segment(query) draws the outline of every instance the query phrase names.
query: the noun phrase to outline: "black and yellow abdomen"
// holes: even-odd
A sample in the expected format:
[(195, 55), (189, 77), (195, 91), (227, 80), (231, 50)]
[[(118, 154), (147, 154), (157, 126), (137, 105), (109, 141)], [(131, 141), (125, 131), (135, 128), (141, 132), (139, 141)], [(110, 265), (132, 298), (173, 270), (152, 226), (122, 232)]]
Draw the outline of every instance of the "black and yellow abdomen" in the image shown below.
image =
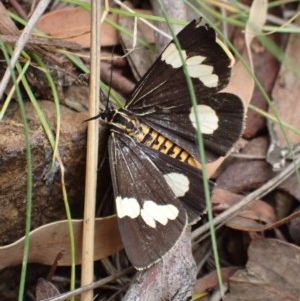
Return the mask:
[(135, 117), (130, 115), (127, 111), (121, 109), (114, 111), (112, 116), (108, 123), (112, 130), (116, 132), (121, 132), (126, 134), (136, 141), (155, 150), (168, 155), (173, 158), (197, 168), (200, 168), (200, 163), (192, 157), (189, 153), (179, 146), (164, 136), (160, 134), (155, 130), (147, 125), (141, 122)]

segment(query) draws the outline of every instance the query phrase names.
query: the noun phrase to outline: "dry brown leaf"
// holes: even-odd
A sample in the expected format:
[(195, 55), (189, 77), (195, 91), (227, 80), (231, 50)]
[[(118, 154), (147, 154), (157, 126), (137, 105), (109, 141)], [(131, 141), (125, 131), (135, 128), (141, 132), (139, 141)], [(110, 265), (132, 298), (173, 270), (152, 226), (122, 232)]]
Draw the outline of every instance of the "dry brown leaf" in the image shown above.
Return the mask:
[(221, 211), (227, 210), (229, 208), (240, 201), (242, 197), (242, 195), (237, 194), (225, 189), (216, 186), (213, 190), (212, 196), (211, 200), (214, 212), (217, 213)]
[(265, 202), (261, 200), (257, 200), (246, 209), (242, 211), (239, 215), (242, 217), (258, 221), (259, 223), (268, 224), (274, 223), (276, 221), (276, 217), (275, 212), (272, 206)]
[(226, 221), (226, 226), (230, 228), (235, 229), (241, 231), (252, 231), (256, 232), (263, 231), (266, 229), (265, 223), (262, 223), (258, 220), (252, 219), (254, 218), (249, 218), (239, 215), (237, 216), (236, 216), (227, 222)]
[[(37, 25), (37, 28), (47, 34), (55, 38), (64, 39), (70, 41), (75, 42), (86, 48), (90, 48), (90, 34), (91, 30), (90, 27), (91, 21), (90, 16), (90, 12), (78, 7), (71, 7), (53, 11), (45, 14), (39, 21)], [(118, 44), (118, 37), (116, 29), (104, 22), (101, 28), (101, 46), (110, 46)], [(117, 15), (111, 14), (106, 18), (109, 18), (115, 22), (117, 22)]]
[[(246, 209), (239, 213), (239, 215), (226, 222), (226, 226), (235, 229), (242, 231), (260, 231), (265, 229), (266, 225), (272, 225), (276, 220), (276, 216), (274, 210), (270, 205), (263, 201), (259, 200), (252, 204)], [(212, 202), (214, 208), (220, 209), (224, 210), (232, 206), (243, 199), (242, 195), (235, 194), (226, 190), (220, 188), (216, 188), (213, 193)]]
[[(58, 266), (66, 266), (71, 265), (70, 244), (70, 239), (67, 220), (64, 220), (44, 225), (30, 232), (30, 245), (29, 262), (51, 265), (59, 252), (63, 253), (62, 258), (58, 261)], [(117, 252), (123, 248), (118, 228), (116, 216), (111, 216), (103, 218), (97, 218), (95, 224), (95, 243), (94, 260), (102, 259)], [(9, 267), (21, 264), (23, 259), (24, 237), (12, 244), (6, 246), (0, 247), (0, 270)], [(72, 220), (74, 235), (76, 255), (75, 264), (81, 264), (82, 240), (82, 220)]]
[(39, 278), (37, 282), (36, 289), (36, 301), (39, 301), (43, 300), (57, 296), (61, 295), (60, 294), (59, 290), (49, 281), (48, 281), (43, 278)]
[(242, 152), (243, 155), (248, 156), (254, 159), (234, 159), (231, 163), (220, 175), (217, 179), (218, 186), (227, 190), (237, 193), (243, 193), (252, 189), (259, 187), (268, 180), (276, 174), (271, 170), (270, 165), (260, 158), (265, 157), (269, 141), (266, 137), (260, 137), (250, 141), (245, 147)]
[[(289, 124), (300, 130), (300, 117), (299, 119), (300, 111), (299, 101), (300, 79), (299, 75), (300, 59), (300, 37), (296, 34), (291, 35), (286, 49), (285, 50), (285, 59), (283, 62), (272, 93), (273, 105), (281, 121)], [(287, 147), (287, 143), (283, 133), (278, 124), (274, 124), (274, 129), (277, 141), (281, 147)], [(300, 143), (300, 135), (290, 130), (285, 129), (289, 143), (293, 145)], [(299, 16), (295, 25), (300, 25), (300, 19)], [(273, 115), (271, 108), (269, 113)]]
[(268, 239), (257, 239), (252, 242), (248, 250), (248, 262), (245, 270), (239, 270), (230, 280), (230, 291), (224, 298), (225, 301), (235, 301), (239, 300), (248, 301), (259, 300), (263, 301), (270, 300), (274, 301), (293, 300), (299, 301), (300, 292), (299, 281), (297, 281), (300, 267), (299, 260), (300, 248), (295, 246), (278, 240)]
[[(129, 36), (125, 33), (120, 32), (120, 41), (125, 53), (129, 53), (128, 54), (127, 58), (134, 76), (138, 82), (142, 77), (148, 70), (154, 62), (156, 56), (154, 52), (149, 50), (144, 47), (137, 41), (137, 45), (133, 45), (133, 37)], [(151, 28), (142, 22), (143, 21), (137, 20), (137, 28), (136, 37), (143, 40), (153, 44), (155, 43), (154, 32)], [(123, 28), (132, 33), (134, 33), (134, 22), (132, 18), (127, 16), (119, 16), (119, 25)], [(143, 13), (151, 13), (148, 11), (140, 11)], [(134, 48), (134, 51), (131, 52), (129, 51)]]
[(299, 181), (298, 176), (299, 175), (295, 174), (291, 176), (285, 181), (280, 185), (280, 189), (281, 189), (286, 192), (290, 195), (294, 197), (299, 203), (300, 201), (300, 196)]
[[(273, 88), (277, 75), (279, 67), (279, 63), (277, 59), (270, 52), (263, 48), (263, 51), (255, 52), (253, 50), (253, 59), (255, 74), (257, 78), (268, 94), (270, 93)], [(246, 124), (246, 128), (244, 133), (244, 137), (250, 139), (256, 136), (266, 125), (266, 120), (264, 116), (250, 109), (247, 114)], [(257, 108), (263, 111), (268, 111), (268, 104), (262, 93), (259, 88), (255, 85), (253, 96), (251, 100), (251, 104)], [(279, 36), (278, 35), (270, 37), (274, 43), (278, 44)]]
[[(226, 225), (231, 228), (243, 231), (259, 231), (259, 232), (273, 229), (290, 222), (300, 216), (300, 211), (298, 210), (294, 211), (291, 215), (286, 215), (280, 219), (275, 216), (275, 210), (270, 205), (263, 201), (258, 200), (252, 204), (245, 210), (227, 222)], [(237, 203), (243, 199), (243, 196), (231, 192), (220, 188), (215, 188), (212, 197), (212, 201), (214, 212), (224, 211)], [(276, 213), (278, 213), (277, 209)]]
[[(288, 226), (289, 233), (295, 244), (300, 245), (300, 230), (299, 232), (300, 226), (300, 216), (299, 216), (292, 219)], [(297, 207), (294, 211), (295, 213), (299, 213), (300, 211), (300, 207)]]
[[(212, 289), (213, 288), (218, 286), (218, 279), (216, 271), (214, 271), (197, 280), (194, 291), (195, 293), (199, 293), (207, 291)], [(229, 278), (239, 269), (236, 267), (228, 267), (226, 268), (222, 268), (221, 271), (222, 278), (224, 282), (228, 282)]]

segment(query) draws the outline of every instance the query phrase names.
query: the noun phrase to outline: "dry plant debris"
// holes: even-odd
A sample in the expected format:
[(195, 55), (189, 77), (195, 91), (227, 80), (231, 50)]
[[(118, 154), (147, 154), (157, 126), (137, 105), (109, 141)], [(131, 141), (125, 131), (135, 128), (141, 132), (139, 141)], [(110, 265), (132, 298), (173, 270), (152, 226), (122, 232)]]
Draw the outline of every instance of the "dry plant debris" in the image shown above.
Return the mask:
[[(299, 257), (299, 203), (300, 199), (299, 178), (296, 173), (278, 186), (274, 186), (271, 192), (229, 220), (217, 232), (217, 240), (222, 266), (221, 271), (224, 282), (229, 284), (224, 300), (299, 300), (299, 289), (296, 283)], [(194, 240), (191, 247), (189, 235), (183, 237), (173, 254), (152, 269), (137, 276), (131, 271), (124, 270), (130, 265), (124, 253), (120, 252), (121, 244), (113, 209), (112, 193), (108, 167), (104, 160), (108, 155), (101, 150), (99, 168), (98, 215), (95, 240), (95, 279), (104, 279), (100, 288), (94, 288), (100, 300), (137, 300), (158, 300), (158, 296), (164, 296), (165, 300), (182, 300), (182, 292), (194, 287), (195, 296), (201, 296), (196, 300), (206, 300), (218, 286), (209, 240)], [(80, 264), (80, 247), (84, 185), (86, 126), (82, 121), (87, 118), (88, 78), (61, 53), (63, 49), (77, 54), (88, 67), (89, 60), (90, 17), (88, 12), (79, 7), (52, 7), (40, 20), (37, 27), (47, 34), (47, 38), (32, 36), (25, 49), (28, 53), (32, 51), (42, 56), (54, 79), (60, 97), (61, 122), (59, 148), (66, 172), (65, 180), (72, 213), (74, 220), (77, 250), (76, 264)], [(43, 299), (61, 292), (69, 290), (68, 278), (55, 277), (48, 283), (41, 280), (36, 288), (37, 279), (46, 275), (47, 270), (42, 264), (51, 265), (57, 253), (63, 249), (63, 256), (59, 262), (55, 276), (68, 275), (70, 261), (65, 216), (61, 192), (60, 172), (58, 168), (48, 175), (52, 159), (52, 150), (39, 119), (26, 93), (22, 91), (29, 125), (33, 160), (34, 189), (30, 254), (30, 262), (39, 264), (29, 264), (27, 283), (27, 299), (32, 301), (36, 291), (37, 300)], [(0, 122), (0, 284), (0, 300), (16, 300), (23, 252), (22, 246), (26, 211), (26, 163), (23, 127), (18, 106), (12, 101), (7, 108), (4, 117)], [(238, 154), (234, 153), (216, 173), (218, 165), (210, 167), (209, 172), (217, 183), (212, 199), (214, 214), (217, 215), (239, 202), (244, 196), (260, 187), (279, 173), (266, 160), (271, 142), (278, 147), (274, 162), (286, 164), (294, 158), (291, 154), (282, 155), (281, 151), (288, 146), (279, 126), (259, 112), (250, 110), (246, 122), (244, 135), (237, 147)], [(287, 130), (287, 138), (295, 157), (299, 140), (298, 96), (300, 83), (299, 68), (299, 34), (291, 34), (289, 38), (280, 33), (271, 35), (271, 41), (284, 50), (285, 59), (279, 62), (257, 38), (252, 45), (254, 73), (271, 99), (281, 121), (294, 127), (296, 131)], [(101, 32), (101, 42), (103, 50), (102, 80), (125, 98), (134, 87), (134, 82), (144, 74), (157, 54), (138, 43), (134, 45), (134, 40), (105, 22)], [(44, 74), (34, 60), (25, 75), (50, 126), (50, 131), (55, 132), (57, 123), (52, 93)], [(14, 45), (20, 34), (19, 27), (8, 15), (6, 8), (22, 16), (30, 16), (30, 4), (21, 1), (19, 6), (10, 1), (1, 6), (4, 17), (0, 21), (0, 33), (2, 41)], [(110, 22), (116, 22), (154, 47), (154, 31), (138, 20), (138, 32), (134, 33), (134, 23), (132, 18), (109, 13)], [(246, 94), (246, 103), (250, 100), (251, 78), (242, 65), (238, 63), (229, 89)], [(274, 115), (257, 86), (251, 99), (251, 104), (263, 111)], [(242, 54), (245, 48), (243, 28), (230, 28), (229, 35)], [(11, 82), (0, 102), (2, 108), (12, 86)], [(185, 253), (186, 247), (193, 250), (196, 260), (196, 267), (190, 253)], [(139, 13), (153, 15), (149, 7), (144, 7)], [(6, 67), (1, 53), (2, 63), (0, 69), (1, 79)], [(100, 145), (105, 147), (106, 137), (101, 134)], [(275, 15), (279, 11), (269, 11), (268, 21)], [(127, 56), (122, 57), (132, 48), (137, 49)], [(293, 26), (299, 29), (299, 17)], [(102, 259), (109, 255), (109, 260)]]

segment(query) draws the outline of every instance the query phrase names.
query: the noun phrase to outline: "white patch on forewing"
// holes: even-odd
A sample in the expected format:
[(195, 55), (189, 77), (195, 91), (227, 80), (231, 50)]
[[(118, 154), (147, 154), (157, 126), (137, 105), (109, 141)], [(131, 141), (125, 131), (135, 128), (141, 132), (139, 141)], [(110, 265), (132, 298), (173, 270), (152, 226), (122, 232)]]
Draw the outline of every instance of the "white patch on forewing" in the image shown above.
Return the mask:
[[(217, 75), (215, 74), (206, 74), (208, 75), (204, 75), (199, 78), (200, 80), (205, 86), (210, 88), (217, 87), (218, 85), (219, 80)], [(202, 66), (204, 66), (203, 64)]]
[(201, 64), (205, 59), (205, 57), (198, 55), (199, 56), (194, 56), (187, 59), (186, 62), (187, 68), (189, 75), (193, 78), (198, 78), (205, 86), (210, 87), (217, 87), (218, 83), (218, 76), (212, 72), (214, 72), (212, 65)]
[(154, 202), (150, 200), (146, 200), (148, 201), (145, 201), (142, 209), (141, 210), (141, 216), (145, 223), (149, 226), (153, 228), (156, 228), (156, 222), (158, 222), (163, 225), (167, 224), (168, 220), (172, 220), (176, 219), (179, 213), (179, 211), (175, 206), (171, 204), (163, 205), (159, 205)]
[(210, 106), (204, 105), (197, 105), (196, 113), (193, 107), (192, 106), (191, 111), (189, 115), (190, 121), (191, 121), (194, 128), (197, 129), (196, 123), (196, 119), (195, 114), (197, 114), (198, 118), (198, 120), (200, 123), (200, 127), (202, 134), (213, 134), (216, 129), (217, 131), (219, 124), (219, 119), (214, 109), (213, 110)]
[(161, 59), (174, 68), (182, 67), (182, 60), (186, 62), (187, 70), (189, 75), (193, 78), (197, 78), (206, 86), (211, 88), (213, 87), (217, 87), (219, 79), (217, 75), (213, 73), (214, 71), (212, 66), (201, 63), (206, 59), (206, 57), (199, 55), (187, 58), (186, 50), (181, 50), (182, 58), (181, 58), (180, 54), (174, 43), (170, 43), (161, 55)]
[(211, 75), (213, 71), (213, 67), (208, 65), (202, 65), (200, 64), (196, 65), (192, 65), (188, 64), (189, 62), (189, 58), (187, 61), (187, 67), (189, 75), (193, 78), (199, 78), (201, 81), (201, 78), (207, 76), (207, 75)]
[(173, 172), (171, 173), (165, 174), (164, 177), (167, 183), (174, 193), (176, 197), (182, 197), (188, 192), (190, 183), (189, 179), (184, 175), (179, 173)]
[(189, 66), (191, 66), (200, 65), (206, 58), (206, 57), (199, 55), (191, 57), (190, 57), (186, 60), (186, 64)]
[(122, 198), (121, 196), (117, 196), (116, 201), (116, 208), (117, 214), (119, 218), (123, 218), (123, 217), (127, 216), (133, 219), (138, 217), (140, 213), (140, 206), (138, 202), (135, 198), (126, 198), (128, 197)]
[[(182, 60), (178, 51), (175, 44), (174, 43), (170, 43), (166, 49), (164, 51), (161, 56), (162, 61), (164, 61), (168, 64), (172, 66), (174, 68), (178, 68), (182, 66)], [(186, 53), (183, 49), (181, 52), (182, 54), (183, 60), (186, 60)]]
[(163, 205), (159, 205), (154, 202), (150, 200), (145, 201), (141, 210), (140, 206), (138, 202), (135, 198), (127, 198), (129, 197), (122, 198), (121, 196), (117, 196), (116, 201), (116, 206), (118, 218), (123, 218), (127, 216), (133, 219), (137, 218), (140, 215), (144, 222), (149, 226), (156, 229), (156, 221), (163, 225), (167, 224), (168, 220), (173, 220), (177, 218), (179, 211), (175, 206), (171, 204)]

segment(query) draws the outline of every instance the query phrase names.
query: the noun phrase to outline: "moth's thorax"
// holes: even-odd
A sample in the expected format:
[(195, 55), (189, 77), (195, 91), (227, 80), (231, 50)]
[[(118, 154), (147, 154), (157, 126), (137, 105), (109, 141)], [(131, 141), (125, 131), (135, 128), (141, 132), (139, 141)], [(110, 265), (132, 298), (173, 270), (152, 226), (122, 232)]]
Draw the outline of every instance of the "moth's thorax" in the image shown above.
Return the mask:
[(115, 110), (110, 120), (108, 120), (108, 124), (113, 131), (125, 134), (129, 136), (135, 141), (151, 148), (169, 156), (182, 162), (188, 163), (190, 165), (194, 167), (200, 168), (200, 163), (193, 158), (189, 153), (172, 141), (159, 133), (155, 130), (146, 124), (141, 122), (137, 117), (133, 116), (127, 111), (123, 109)]
[(129, 112), (128, 112), (123, 109), (120, 109), (112, 111), (110, 118), (108, 118), (107, 122), (111, 130), (111, 131), (118, 132), (124, 134), (124, 133), (132, 137), (135, 137), (138, 133), (140, 126), (140, 124), (139, 120), (135, 117), (129, 114)]

